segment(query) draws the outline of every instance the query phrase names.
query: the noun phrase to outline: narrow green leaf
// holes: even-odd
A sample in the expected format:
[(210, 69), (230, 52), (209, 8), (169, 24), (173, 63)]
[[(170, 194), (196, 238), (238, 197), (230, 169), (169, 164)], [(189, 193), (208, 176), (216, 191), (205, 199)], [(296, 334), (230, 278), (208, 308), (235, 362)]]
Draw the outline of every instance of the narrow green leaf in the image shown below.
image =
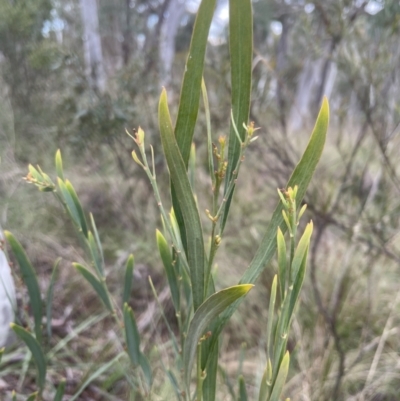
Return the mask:
[(76, 210), (78, 214), (81, 229), (86, 238), (88, 237), (88, 231), (86, 218), (83, 209), (76, 192), (74, 188), (69, 180), (66, 180), (65, 183), (66, 189), (68, 190), (69, 194), (75, 205)]
[[(245, 130), (242, 123), (247, 125), (249, 116), (250, 106), (252, 71), (253, 45), (253, 26), (251, 0), (229, 0), (229, 43), (231, 66), (231, 99), (233, 118), (241, 139), (243, 141), (245, 137)], [(239, 158), (240, 150), (240, 144), (238, 140), (233, 126), (231, 124), (229, 139), (228, 162), (225, 186), (225, 197), (230, 182), (233, 177), (233, 172), (236, 167)], [(227, 199), (221, 222), (221, 232), (223, 231), (227, 218), (233, 194), (233, 190)]]
[(180, 351), (179, 348), (175, 334), (172, 329), (169, 321), (165, 315), (163, 307), (160, 302), (155, 288), (153, 283), (151, 279), (151, 277), (149, 277), (149, 283), (155, 299), (159, 308), (162, 317), (169, 333), (173, 348), (175, 352), (175, 358), (176, 363), (180, 365), (181, 357)]
[(57, 176), (63, 181), (65, 181), (63, 170), (63, 167), (61, 153), (60, 149), (58, 149), (55, 156), (55, 161)]
[(178, 114), (174, 132), (179, 149), (185, 166), (187, 167), (193, 135), (198, 113), (201, 89), (201, 82), (203, 73), (205, 53), (209, 31), (216, 3), (216, 0), (202, 0), (198, 10), (192, 35), (188, 58), (187, 59), (181, 92)]
[[(214, 401), (216, 396), (217, 375), (218, 369), (218, 359), (219, 355), (218, 338), (216, 346), (211, 354), (209, 358), (207, 358), (210, 351), (210, 347), (213, 343), (213, 333), (214, 333), (218, 323), (215, 318), (207, 327), (204, 331), (208, 333), (208, 338), (202, 339), (201, 350), (201, 369), (206, 372), (206, 376), (203, 382), (203, 400), (206, 401), (210, 400)], [(210, 280), (208, 288), (208, 292), (207, 296), (209, 297), (215, 293), (215, 286), (214, 281), (212, 276), (210, 276)]]
[(260, 386), (259, 398), (258, 401), (266, 401), (270, 391), (271, 384), (270, 382), (272, 374), (272, 367), (270, 359), (268, 359), (267, 362), (261, 381)]
[(91, 231), (88, 231), (87, 236), (87, 242), (90, 252), (94, 267), (99, 277), (104, 278), (104, 271), (101, 256), (97, 247), (97, 244), (93, 235)]
[[(298, 190), (295, 204), (300, 205), (305, 193), (322, 153), (325, 142), (329, 119), (329, 106), (327, 98), (325, 96), (312, 134), (308, 144), (299, 163), (294, 170), (290, 179), (286, 187), (293, 187), (298, 184)], [(274, 254), (276, 249), (276, 235), (278, 227), (282, 225), (283, 220), (282, 213), (282, 205), (280, 201), (274, 212), (265, 234), (250, 265), (245, 272), (240, 280), (240, 283), (254, 283), (257, 279)], [(241, 301), (236, 301), (220, 316), (218, 329), (216, 333), (218, 335)], [(286, 231), (286, 227), (282, 227), (282, 232)]]
[(306, 253), (309, 247), (311, 237), (313, 229), (313, 225), (312, 221), (307, 224), (306, 228), (297, 246), (293, 259), (291, 269), (292, 276), (291, 279), (291, 283), (294, 283), (295, 281), (301, 265), (303, 262), (305, 253)]
[(31, 396), (30, 394), (26, 400), (27, 401), (35, 401), (37, 399), (38, 393), (39, 392), (35, 392), (31, 394)]
[(270, 396), (269, 401), (279, 401), (281, 398), (282, 391), (285, 384), (289, 368), (290, 358), (289, 352), (287, 351), (284, 357), (280, 366), (279, 371)]
[(51, 327), (52, 313), (53, 302), (54, 286), (55, 282), (58, 275), (58, 268), (62, 258), (58, 258), (55, 262), (53, 268), (50, 282), (47, 293), (46, 302), (46, 319), (47, 321), (46, 326), (47, 330), (47, 334), (49, 338), (50, 339), (52, 335), (52, 325)]
[(123, 305), (129, 301), (133, 279), (134, 259), (134, 255), (130, 254), (126, 263), (124, 281), (124, 288), (122, 300), (122, 305)]
[(123, 309), (123, 315), (125, 330), (125, 334), (128, 353), (130, 359), (133, 366), (138, 366), (140, 359), (140, 336), (137, 327), (135, 318), (131, 307), (125, 302)]
[(207, 132), (207, 142), (208, 162), (209, 172), (212, 184), (214, 188), (216, 179), (215, 174), (214, 161), (212, 141), (211, 126), (210, 108), (209, 107), (208, 96), (204, 78), (202, 80), (202, 94), (205, 111), (206, 122)]
[(218, 367), (219, 373), (221, 377), (223, 382), (226, 386), (228, 390), (229, 394), (232, 399), (232, 400), (236, 400), (236, 396), (235, 392), (234, 387), (227, 373), (220, 364)]
[(57, 180), (61, 195), (65, 203), (65, 207), (66, 207), (68, 213), (76, 226), (80, 227), (80, 219), (78, 211), (74, 202), (64, 182), (59, 177)]
[(247, 401), (248, 399), (247, 392), (245, 384), (244, 377), (241, 375), (239, 378), (239, 401)]
[(23, 328), (11, 322), (10, 326), (16, 334), (26, 345), (29, 349), (32, 354), (34, 360), (37, 367), (38, 373), (38, 377), (37, 382), (38, 386), (41, 391), (43, 390), (45, 384), (46, 372), (46, 362), (44, 354), (40, 345), (36, 338), (29, 332)]
[(189, 180), (193, 193), (195, 193), (195, 181), (196, 161), (196, 147), (194, 143), (192, 143), (189, 161), (188, 170), (188, 174)]
[(175, 270), (170, 248), (168, 245), (166, 240), (162, 233), (158, 230), (156, 230), (156, 238), (159, 251), (163, 264), (167, 277), (168, 282), (170, 289), (172, 299), (176, 313), (180, 312), (180, 296), (177, 276)]
[(0, 362), (1, 364), (1, 360), (5, 350), (4, 346), (3, 348), (0, 348)]
[(53, 360), (59, 352), (65, 350), (68, 344), (79, 336), (79, 334), (85, 331), (89, 331), (98, 323), (109, 316), (109, 312), (107, 311), (100, 312), (102, 313), (92, 315), (87, 318), (81, 323), (75, 327), (73, 331), (72, 331), (58, 342), (46, 355), (48, 360)]
[(206, 367), (206, 377), (203, 383), (203, 401), (215, 401), (216, 395), (217, 380), (218, 362), (218, 344), (216, 350), (212, 353), (208, 359)]
[(178, 382), (174, 374), (171, 370), (166, 370), (166, 374), (170, 381), (174, 391), (176, 397), (178, 401), (182, 401), (181, 392)]
[(13, 235), (12, 233), (5, 231), (4, 233), (7, 240), (11, 247), (20, 268), (21, 275), (24, 282), (27, 287), (34, 320), (34, 329), (37, 340), (41, 343), (42, 335), (41, 325), (42, 319), (42, 303), (40, 291), (37, 278), (35, 271), (28, 258), (23, 248), (17, 239)]
[(64, 394), (65, 390), (66, 382), (64, 378), (60, 383), (58, 387), (53, 401), (62, 401), (63, 399)]
[(73, 263), (73, 265), (82, 275), (89, 283), (93, 288), (109, 311), (113, 311), (112, 305), (106, 289), (104, 281), (101, 281), (92, 273), (84, 266), (78, 263)]
[(292, 291), (292, 287), (289, 286), (289, 288), (284, 299), (276, 325), (275, 336), (273, 348), (273, 358), (271, 357), (273, 363), (272, 376), (275, 379), (287, 348), (288, 334), (291, 320), (291, 316), (289, 315), (290, 303)]
[[(183, 292), (183, 296), (186, 302), (186, 310), (191, 311), (193, 303), (191, 280), (190, 275), (189, 266), (187, 265), (187, 261), (185, 252), (180, 252), (178, 253), (176, 249), (173, 249), (173, 259), (175, 263), (175, 270), (177, 274), (177, 277), (180, 277), (180, 283), (182, 287)], [(177, 220), (175, 214), (174, 210), (172, 209), (169, 215), (170, 217), (170, 223), (173, 233), (176, 242), (179, 249), (183, 250), (184, 249)], [(191, 317), (191, 312), (185, 316), (185, 322), (184, 327), (188, 326), (188, 321)]]
[[(183, 244), (180, 231), (179, 228), (178, 221), (177, 221), (174, 209), (172, 207), (170, 214), (169, 213), (170, 218), (170, 222), (173, 232), (177, 245), (180, 248), (178, 249), (184, 250), (184, 248), (186, 253), (186, 250)], [(180, 257), (184, 257), (183, 255)]]
[(139, 358), (139, 364), (141, 368), (145, 378), (147, 384), (150, 389), (153, 380), (151, 366), (148, 360), (144, 354), (142, 353), (140, 353)]
[(245, 342), (242, 342), (240, 346), (239, 356), (238, 361), (239, 362), (237, 372), (237, 380), (238, 382), (241, 375), (242, 375), (243, 363), (245, 358), (246, 344)]
[[(232, 109), (234, 120), (239, 131), (240, 136), (243, 142), (245, 136), (245, 130), (242, 124), (247, 124), (250, 107), (251, 84), (252, 76), (253, 40), (253, 30), (252, 9), (250, 0), (229, 0), (229, 43), (231, 63), (231, 81), (232, 91), (231, 95)], [(234, 162), (230, 166), (235, 166), (239, 153), (238, 142), (234, 141), (228, 145), (236, 152)], [(236, 139), (235, 135), (230, 135), (230, 143), (232, 138)]]
[(29, 164), (28, 166), (28, 170), (30, 174), (36, 181), (41, 182), (44, 180), (39, 172), (33, 165)]
[[(192, 141), (199, 108), (202, 74), (203, 74), (205, 52), (207, 44), (209, 31), (216, 3), (216, 0), (202, 0), (198, 10), (193, 30), (189, 52), (185, 68), (180, 98), (178, 113), (174, 133), (185, 168), (187, 169)], [(186, 253), (187, 251), (186, 224), (174, 183), (172, 183), (171, 188), (172, 203), (175, 210), (176, 216), (181, 232), (182, 242)]]
[(287, 262), (287, 253), (285, 239), (280, 227), (278, 227), (277, 238), (277, 243), (278, 265), (280, 298), (282, 303), (285, 291), (286, 280)]
[[(329, 107), (327, 99), (324, 98), (312, 135), (304, 153), (299, 163), (294, 170), (286, 186), (288, 188), (297, 185), (298, 189), (296, 200), (296, 204), (300, 205), (322, 153), (326, 138), (329, 118)], [(247, 282), (254, 283), (275, 252), (276, 246), (275, 236), (278, 227), (282, 225), (283, 218), (282, 215), (282, 206), (280, 202), (274, 212), (266, 232), (252, 261), (249, 267), (244, 274), (240, 282)], [(283, 232), (287, 230), (282, 228)]]
[(270, 299), (268, 314), (267, 331), (267, 354), (269, 358), (272, 358), (272, 337), (274, 322), (274, 312), (276, 299), (277, 285), (277, 277), (275, 274), (271, 288), (271, 292)]
[[(78, 391), (70, 398), (69, 397), (69, 401), (76, 401), (81, 394), (85, 389), (88, 386), (99, 377), (113, 366), (125, 353), (126, 352), (122, 352), (119, 354), (106, 364), (102, 365), (91, 374), (84, 382), (80, 387)], [(96, 365), (98, 364), (95, 361)]]
[(185, 225), (187, 244), (187, 255), (191, 278), (193, 298), (193, 302), (195, 310), (200, 306), (204, 299), (205, 277), (204, 279), (205, 259), (205, 254), (203, 236), (199, 213), (196, 204), (187, 175), (185, 165), (178, 148), (172, 128), (168, 106), (166, 92), (164, 88), (160, 96), (159, 109), (159, 123), (162, 143), (172, 181)]
[(234, 301), (246, 295), (253, 286), (246, 284), (231, 287), (220, 291), (210, 296), (196, 311), (190, 324), (185, 343), (183, 353), (184, 362), (185, 380), (188, 388), (194, 361), (198, 342), (200, 338), (209, 324)]
[(289, 316), (291, 317), (293, 313), (295, 307), (304, 281), (305, 274), (307, 262), (308, 250), (308, 246), (304, 254), (302, 262), (296, 277), (296, 279), (293, 285), (293, 289), (292, 291), (289, 309)]
[(173, 182), (171, 180), (171, 198), (175, 216), (178, 226), (179, 230), (179, 234), (182, 244), (184, 252), (185, 250), (185, 255), (188, 255), (187, 233), (186, 226), (185, 219), (184, 219), (182, 210), (179, 202), (179, 198), (176, 192)]
[(93, 234), (95, 238), (97, 246), (102, 262), (102, 266), (104, 266), (104, 256), (99, 234), (96, 226), (94, 218), (92, 213), (90, 213), (90, 220), (93, 232)]
[(44, 192), (49, 192), (53, 191), (55, 187), (54, 184), (49, 176), (45, 173), (43, 171), (40, 167), (39, 165), (38, 168), (38, 169), (41, 175), (42, 175), (42, 179), (45, 187), (40, 189)]
[(298, 186), (298, 190), (296, 198), (296, 204), (300, 205), (306, 190), (321, 156), (325, 142), (329, 121), (329, 106), (328, 99), (324, 96), (322, 103), (313, 132), (307, 147), (299, 163), (296, 167), (289, 180), (287, 188), (291, 187)]

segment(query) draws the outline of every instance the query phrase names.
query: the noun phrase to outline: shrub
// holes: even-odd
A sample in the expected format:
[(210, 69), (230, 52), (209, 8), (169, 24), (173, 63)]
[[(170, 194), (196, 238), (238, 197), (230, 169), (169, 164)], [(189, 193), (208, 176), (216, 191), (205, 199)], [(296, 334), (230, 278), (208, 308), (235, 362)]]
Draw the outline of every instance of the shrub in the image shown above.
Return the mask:
[[(254, 124), (248, 122), (250, 100), (252, 49), (252, 17), (250, 0), (230, 0), (230, 48), (231, 58), (232, 108), (229, 138), (220, 137), (217, 144), (213, 143), (206, 86), (202, 78), (205, 51), (209, 29), (215, 6), (215, 0), (203, 0), (198, 11), (183, 80), (179, 106), (175, 127), (171, 121), (166, 90), (162, 90), (159, 103), (158, 116), (162, 147), (169, 171), (172, 209), (166, 210), (158, 188), (154, 162), (154, 152), (151, 145), (149, 163), (144, 131), (140, 127), (132, 137), (138, 149), (132, 153), (134, 161), (145, 171), (152, 186), (160, 212), (163, 229), (156, 232), (158, 249), (164, 266), (179, 329), (175, 332), (163, 314), (172, 345), (174, 362), (171, 368), (163, 366), (164, 377), (170, 381), (170, 388), (177, 400), (216, 400), (219, 348), (222, 330), (244, 297), (250, 290), (277, 249), (278, 270), (272, 284), (268, 314), (267, 339), (267, 361), (258, 394), (258, 400), (280, 400), (288, 371), (290, 358), (287, 348), (288, 334), (303, 281), (313, 222), (307, 225), (300, 239), (296, 228), (306, 207), (301, 202), (323, 150), (328, 122), (328, 102), (324, 100), (312, 135), (305, 151), (284, 189), (278, 190), (279, 200), (263, 238), (250, 264), (237, 285), (216, 292), (213, 261), (223, 238), (237, 179), (246, 148), (256, 140)], [(86, 255), (87, 263), (73, 263), (74, 267), (91, 286), (104, 305), (108, 315), (114, 319), (115, 327), (124, 349), (106, 364), (99, 367), (69, 399), (76, 400), (87, 385), (100, 377), (117, 362), (127, 367), (123, 374), (130, 389), (131, 399), (153, 399), (151, 394), (157, 391), (151, 363), (141, 348), (141, 338), (133, 309), (128, 305), (134, 268), (134, 258), (131, 254), (127, 261), (120, 299), (115, 299), (108, 288), (102, 245), (93, 216), (87, 217), (72, 183), (65, 178), (60, 150), (55, 159), (57, 177), (56, 183), (38, 167), (30, 166), (27, 181), (37, 186), (41, 191), (53, 193), (64, 209), (75, 228)], [(48, 345), (52, 330), (48, 323), (46, 336), (42, 328), (42, 302), (35, 272), (22, 247), (11, 233), (6, 232), (6, 236), (20, 267), (22, 277), (28, 289), (34, 319), (28, 330), (15, 323), (12, 328), (28, 347), (36, 364), (38, 374), (36, 383), (38, 390), (28, 398), (61, 400), (65, 391), (65, 381), (53, 390), (46, 387), (46, 372), (55, 357)], [(209, 234), (203, 227), (194, 189), (195, 163), (195, 151), (192, 142), (201, 96), (206, 112), (208, 160), (212, 196), (211, 207), (205, 212), (211, 223)], [(50, 319), (55, 274), (53, 274), (46, 300), (47, 323)], [(248, 400), (248, 395), (243, 377), (239, 377), (239, 400)], [(150, 279), (156, 300), (157, 295)]]

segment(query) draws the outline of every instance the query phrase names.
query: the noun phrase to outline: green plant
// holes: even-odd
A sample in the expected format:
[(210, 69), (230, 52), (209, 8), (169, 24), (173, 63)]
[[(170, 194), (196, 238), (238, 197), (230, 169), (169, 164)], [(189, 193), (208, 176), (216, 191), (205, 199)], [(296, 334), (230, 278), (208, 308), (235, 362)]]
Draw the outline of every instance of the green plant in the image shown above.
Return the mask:
[[(158, 118), (162, 144), (170, 176), (172, 209), (169, 213), (165, 208), (158, 188), (154, 160), (154, 151), (150, 145), (151, 164), (147, 158), (144, 132), (140, 127), (133, 138), (140, 154), (131, 153), (136, 163), (144, 169), (151, 183), (160, 211), (163, 229), (156, 232), (157, 244), (165, 270), (178, 323), (178, 336), (173, 330), (165, 316), (174, 355), (173, 368), (164, 367), (165, 377), (169, 379), (177, 400), (211, 401), (216, 399), (219, 342), (222, 330), (242, 299), (249, 291), (278, 248), (279, 270), (272, 286), (267, 329), (267, 364), (260, 388), (258, 400), (277, 400), (281, 397), (289, 366), (289, 355), (286, 349), (290, 325), (303, 281), (312, 228), (310, 222), (297, 244), (297, 226), (305, 208), (299, 206), (321, 155), (325, 141), (329, 115), (327, 99), (324, 100), (308, 145), (284, 190), (279, 191), (280, 200), (253, 259), (237, 285), (216, 292), (213, 262), (223, 236), (237, 179), (246, 148), (256, 140), (254, 124), (248, 122), (250, 102), (252, 47), (252, 18), (250, 1), (230, 0), (230, 47), (231, 53), (232, 109), (229, 139), (220, 136), (217, 146), (213, 143), (206, 85), (202, 79), (205, 50), (209, 29), (215, 6), (215, 0), (203, 0), (198, 11), (184, 77), (176, 123), (173, 128), (169, 110), (166, 90), (162, 90), (159, 103)], [(74, 263), (74, 267), (93, 288), (114, 320), (126, 350), (119, 354), (107, 364), (99, 367), (86, 381), (86, 386), (100, 376), (117, 361), (130, 367), (125, 374), (133, 395), (150, 400), (154, 389), (151, 364), (141, 349), (141, 338), (132, 308), (128, 305), (134, 266), (133, 254), (127, 259), (122, 296), (119, 301), (113, 297), (107, 283), (102, 245), (93, 216), (89, 214), (89, 222), (73, 185), (64, 175), (60, 150), (55, 157), (57, 184), (38, 167), (29, 166), (27, 181), (36, 185), (41, 191), (53, 193), (66, 211), (76, 230), (87, 259), (88, 264)], [(26, 330), (14, 324), (13, 329), (29, 348), (38, 368), (38, 398), (42, 399), (46, 381), (46, 366), (51, 360), (51, 353), (46, 348), (41, 329), (42, 313), (41, 297), (34, 270), (19, 243), (8, 231), (6, 236), (16, 257), (29, 292), (34, 318), (33, 330)], [(192, 143), (201, 95), (205, 107), (209, 172), (212, 185), (212, 202), (205, 214), (211, 222), (208, 242), (194, 191), (195, 153)], [(248, 400), (244, 379), (239, 377), (239, 400)], [(62, 398), (64, 387), (60, 386), (52, 399), (57, 400)], [(289, 251), (287, 256), (284, 234), (289, 231)], [(51, 308), (52, 290), (50, 285), (47, 306)], [(77, 399), (84, 388), (80, 388), (70, 400)], [(157, 294), (150, 280), (156, 299)]]

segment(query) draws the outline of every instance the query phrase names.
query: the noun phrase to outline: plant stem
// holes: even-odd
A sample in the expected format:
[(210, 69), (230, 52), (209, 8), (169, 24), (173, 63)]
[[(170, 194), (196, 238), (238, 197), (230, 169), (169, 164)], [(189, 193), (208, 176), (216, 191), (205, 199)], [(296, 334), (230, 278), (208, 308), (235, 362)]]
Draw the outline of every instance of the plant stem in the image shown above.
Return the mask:
[(196, 397), (196, 401), (202, 401), (202, 389), (205, 376), (202, 370), (201, 365), (201, 339), (199, 343), (197, 346), (197, 382)]

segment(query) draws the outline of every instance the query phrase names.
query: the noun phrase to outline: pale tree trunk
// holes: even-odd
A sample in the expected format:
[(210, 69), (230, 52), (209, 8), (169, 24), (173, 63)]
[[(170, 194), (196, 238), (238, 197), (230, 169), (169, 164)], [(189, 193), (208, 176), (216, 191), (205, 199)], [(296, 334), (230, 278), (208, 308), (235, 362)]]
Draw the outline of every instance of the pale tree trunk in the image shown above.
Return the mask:
[(318, 73), (321, 67), (322, 60), (307, 60), (305, 63), (298, 79), (298, 83), (294, 103), (291, 109), (289, 121), (289, 129), (291, 132), (300, 130), (310, 118), (310, 109), (313, 96), (312, 96), (315, 91), (318, 81)]
[(289, 131), (297, 131), (308, 126), (315, 119), (315, 115), (319, 108), (323, 95), (329, 98), (332, 92), (337, 73), (337, 67), (335, 63), (331, 61), (332, 56), (330, 53), (329, 57), (316, 60), (312, 60), (308, 59), (305, 63), (298, 80), (298, 84), (296, 92), (295, 100), (290, 112), (289, 123)]
[(84, 52), (86, 68), (86, 73), (90, 84), (95, 90), (99, 90), (100, 92), (104, 92), (106, 88), (106, 79), (103, 62), (103, 58), (101, 42), (99, 31), (98, 9), (97, 4), (97, 0), (80, 0), (82, 20), (84, 35), (83, 41), (84, 45)]
[(332, 75), (332, 71), (335, 71), (335, 77), (336, 75), (336, 70), (335, 66), (332, 70), (333, 63), (332, 61), (336, 47), (340, 42), (340, 38), (333, 38), (329, 45), (328, 53), (323, 63), (320, 75), (319, 85), (317, 89), (316, 94), (314, 101), (313, 107), (314, 111), (317, 111), (322, 101), (323, 96), (325, 95), (329, 97), (330, 93), (326, 93), (326, 89), (333, 86), (333, 82), (328, 82), (331, 75)]
[(180, 0), (170, 0), (165, 15), (162, 25), (160, 38), (159, 49), (160, 77), (161, 85), (169, 87), (171, 81), (171, 74), (175, 53), (175, 41), (181, 20), (186, 11), (184, 2)]

